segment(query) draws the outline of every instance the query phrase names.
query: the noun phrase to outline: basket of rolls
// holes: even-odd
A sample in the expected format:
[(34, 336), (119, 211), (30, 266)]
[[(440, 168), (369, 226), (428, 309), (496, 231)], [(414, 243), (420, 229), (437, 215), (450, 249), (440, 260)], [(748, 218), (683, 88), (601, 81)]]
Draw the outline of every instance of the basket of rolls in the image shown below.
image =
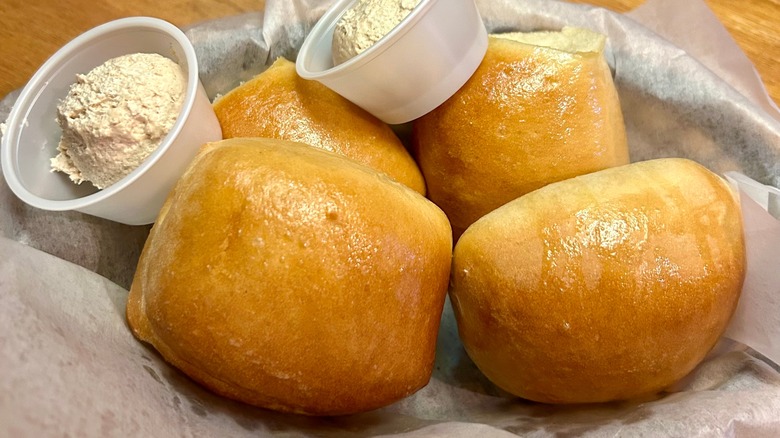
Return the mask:
[[(77, 435), (109, 434), (227, 436), (770, 436), (780, 432), (780, 355), (771, 340), (778, 334), (776, 292), (780, 199), (780, 122), (692, 56), (630, 18), (595, 8), (555, 2), (475, 1), (481, 26), (463, 58), (440, 48), (427, 55), (437, 67), (436, 51), (457, 61), (458, 76), (447, 95), (426, 96), (424, 113), (404, 123), (390, 124), (373, 112), (403, 114), (392, 98), (367, 105), (341, 87), (363, 90), (359, 74), (333, 88), (330, 79), (301, 76), (301, 60), (321, 16), (334, 20), (328, 32), (350, 41), (316, 46), (334, 53), (325, 70), (336, 77), (408, 43), (413, 34), (434, 39), (433, 13), (455, 21), (459, 15), (436, 6), (444, 0), (324, 2), (298, 8), (268, 0), (262, 21), (252, 14), (199, 24), (185, 31), (198, 56), (200, 78), (221, 131), (221, 139), (197, 144), (197, 153), (178, 175), (151, 227), (132, 227), (74, 212), (43, 212), (12, 199), (3, 243), (0, 288), (1, 333), (29, 333), (29, 337), (0, 334), (0, 354), (13, 370), (0, 388), (20, 395), (15, 403), (0, 398), (0, 408), (19, 416), (39, 404), (52, 412), (45, 422), (25, 417), (20, 428), (0, 426), (0, 431), (50, 435), (54, 429)], [(408, 87), (392, 70), (368, 83), (384, 97)], [(79, 237), (92, 251), (79, 254), (62, 248)], [(361, 25), (384, 21), (387, 29), (374, 36)], [(32, 373), (53, 377), (49, 385), (37, 385)]]

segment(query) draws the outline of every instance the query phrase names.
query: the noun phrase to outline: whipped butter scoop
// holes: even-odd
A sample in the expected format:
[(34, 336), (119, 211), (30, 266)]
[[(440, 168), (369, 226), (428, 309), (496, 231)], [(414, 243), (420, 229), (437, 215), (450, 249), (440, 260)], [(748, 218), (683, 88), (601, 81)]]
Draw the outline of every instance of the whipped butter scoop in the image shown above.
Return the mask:
[(404, 20), (420, 2), (420, 0), (359, 0), (341, 16), (337, 23), (333, 35), (332, 49), (334, 65), (338, 65), (368, 49)]
[(160, 144), (173, 126), (181, 110), (186, 89), (187, 81), (180, 67), (173, 61), (156, 53), (134, 53), (113, 58), (84, 74), (76, 75), (77, 81), (71, 86), (67, 95), (57, 107), (57, 121), (63, 131), (57, 150), (59, 154), (51, 160), (52, 170), (65, 172), (76, 185), (87, 180), (100, 189), (110, 186), (137, 168)]

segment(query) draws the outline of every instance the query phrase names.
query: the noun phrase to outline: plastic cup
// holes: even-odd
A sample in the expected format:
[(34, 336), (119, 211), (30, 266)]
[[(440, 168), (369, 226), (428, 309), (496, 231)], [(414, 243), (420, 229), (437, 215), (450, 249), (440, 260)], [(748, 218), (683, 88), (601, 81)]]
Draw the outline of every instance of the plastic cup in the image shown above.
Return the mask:
[[(204, 143), (222, 139), (220, 125), (198, 76), (198, 68), (194, 48), (181, 30), (166, 21), (147, 17), (132, 17), (109, 22), (84, 33), (63, 47), (44, 63), (22, 91), (8, 118), (6, 132), (2, 139), (2, 170), (9, 187), (21, 200), (34, 207), (55, 211), (73, 210), (131, 225), (140, 225), (154, 222), (169, 192)], [(135, 170), (111, 186), (99, 190), (87, 182), (77, 185), (61, 172), (50, 172), (50, 158), (56, 156), (61, 130), (56, 121), (57, 105), (66, 95), (77, 74), (85, 74), (109, 59), (131, 53), (156, 53), (168, 57), (180, 65), (187, 79), (186, 92), (181, 111), (173, 127), (156, 150)]]
[(296, 61), (297, 72), (302, 78), (316, 80), (389, 124), (399, 124), (418, 118), (434, 109), (450, 97), (469, 79), (481, 62), (487, 49), (488, 39), (486, 30), (473, 0), (424, 0), (396, 27), (367, 50), (337, 66), (333, 66), (332, 47), (333, 32), (339, 19), (355, 0), (339, 0), (316, 24), (304, 41)]

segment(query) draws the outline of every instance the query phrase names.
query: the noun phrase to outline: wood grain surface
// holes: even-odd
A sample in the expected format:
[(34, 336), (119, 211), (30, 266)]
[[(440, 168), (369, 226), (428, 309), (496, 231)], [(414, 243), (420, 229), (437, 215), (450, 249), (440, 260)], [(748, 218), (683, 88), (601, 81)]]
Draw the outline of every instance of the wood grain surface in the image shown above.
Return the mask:
[[(163, 18), (178, 26), (186, 26), (203, 20), (223, 17), (262, 9), (264, 0), (136, 0), (129, 2), (118, 0), (99, 2), (88, 0), (2, 0), (0, 9), (0, 97), (24, 85), (44, 61), (63, 45), (85, 31), (100, 24), (118, 18), (141, 15)], [(773, 59), (780, 53), (780, 0), (705, 0), (755, 65), (775, 103), (780, 101), (780, 64)], [(643, 0), (577, 0), (577, 2), (591, 4), (622, 12), (628, 11), (640, 5)]]

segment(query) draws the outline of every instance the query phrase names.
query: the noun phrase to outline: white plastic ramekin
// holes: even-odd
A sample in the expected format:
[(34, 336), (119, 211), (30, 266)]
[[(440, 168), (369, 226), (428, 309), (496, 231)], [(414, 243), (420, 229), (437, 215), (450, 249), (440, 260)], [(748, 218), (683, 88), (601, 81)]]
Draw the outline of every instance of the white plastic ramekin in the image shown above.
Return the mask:
[(337, 66), (333, 65), (331, 49), (334, 29), (339, 19), (355, 0), (339, 0), (316, 24), (301, 46), (296, 63), (297, 72), (301, 77), (318, 81), (387, 123), (392, 124), (404, 123), (422, 116), (438, 106), (451, 96), (469, 79), (481, 62), (487, 49), (487, 32), (473, 0), (424, 0), (396, 27), (367, 50)]
[[(54, 54), (35, 74), (23, 90), (8, 118), (6, 132), (2, 139), (2, 170), (9, 187), (21, 200), (37, 208), (56, 211), (74, 210), (130, 225), (148, 224), (154, 222), (169, 192), (204, 143), (222, 139), (220, 125), (198, 76), (198, 67), (194, 48), (181, 30), (166, 21), (147, 17), (133, 17), (113, 21), (97, 27), (79, 36)], [(98, 190), (88, 182), (76, 185), (64, 174), (50, 171), (50, 159), (56, 155), (61, 130), (56, 121), (57, 105), (66, 95), (77, 74), (85, 74), (109, 59), (131, 53), (158, 53), (178, 63), (187, 77), (186, 93), (180, 114), (173, 127), (156, 151), (129, 175), (103, 190)]]

